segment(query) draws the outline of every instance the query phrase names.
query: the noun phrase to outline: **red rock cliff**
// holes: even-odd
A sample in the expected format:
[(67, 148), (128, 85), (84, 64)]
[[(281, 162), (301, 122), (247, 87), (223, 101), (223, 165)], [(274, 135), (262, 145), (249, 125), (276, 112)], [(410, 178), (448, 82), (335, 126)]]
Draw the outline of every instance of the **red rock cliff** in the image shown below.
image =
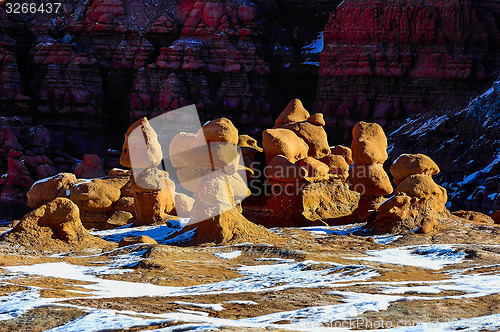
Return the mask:
[(493, 1), (445, 0), (410, 1), (406, 0), (346, 0), (331, 15), (324, 32), (325, 44), (321, 59), (317, 97), (315, 108), (326, 115), (328, 127), (345, 129), (346, 134), (358, 120), (375, 121), (386, 127), (414, 113), (457, 104), (468, 99), (474, 91), (491, 83), (491, 72), (498, 60), (498, 47), (500, 40), (498, 29), (498, 3)]

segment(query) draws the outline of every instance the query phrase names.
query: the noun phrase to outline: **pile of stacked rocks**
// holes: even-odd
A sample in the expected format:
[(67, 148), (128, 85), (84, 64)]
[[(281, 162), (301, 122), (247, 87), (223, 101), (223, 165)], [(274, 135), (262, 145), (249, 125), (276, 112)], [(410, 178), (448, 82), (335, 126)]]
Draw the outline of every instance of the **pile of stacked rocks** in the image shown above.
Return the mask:
[(291, 101), (275, 122), (274, 128), (265, 130), (262, 135), (263, 152), (247, 139), (240, 139), (246, 166), (252, 169), (254, 175), (248, 174), (251, 180), (255, 179), (255, 174), (259, 174), (262, 182), (255, 185), (250, 181), (253, 196), (244, 202), (244, 212), (249, 218), (266, 226), (295, 226), (310, 225), (313, 220), (331, 220), (350, 215), (356, 207), (359, 196), (348, 188), (345, 182), (348, 174), (350, 158), (350, 149), (339, 146), (332, 150), (329, 146), (326, 133), (323, 127), (325, 123), (322, 114), (310, 115), (299, 100), (295, 99)]
[(130, 171), (114, 169), (110, 171), (108, 176), (99, 178), (89, 179), (77, 179), (75, 175), (71, 173), (60, 173), (53, 176), (36, 182), (27, 193), (27, 205), (32, 208), (37, 209), (59, 197), (69, 198), (78, 206), (80, 215), (79, 217), (83, 224), (86, 228), (107, 229), (125, 225), (133, 221), (134, 207), (134, 199), (131, 195), (129, 181)]
[(352, 168), (348, 181), (352, 190), (359, 192), (361, 196), (358, 207), (354, 213), (354, 218), (360, 221), (367, 221), (375, 215), (377, 209), (384, 200), (383, 196), (391, 194), (393, 190), (391, 183), (387, 174), (383, 168), (383, 163), (388, 159), (387, 150), (387, 139), (383, 130), (378, 124), (374, 123), (358, 122), (353, 129), (353, 138), (351, 147), (354, 164)]
[(447, 194), (445, 189), (434, 182), (432, 176), (438, 174), (440, 170), (436, 163), (428, 157), (422, 154), (403, 154), (394, 162), (390, 169), (391, 173), (394, 177), (394, 181), (397, 185), (395, 191), (395, 195), (386, 201), (378, 208), (376, 220), (367, 225), (377, 233), (394, 233), (407, 231), (411, 231), (418, 228), (424, 233), (429, 233), (438, 225), (439, 221), (444, 219), (450, 213), (446, 210)]

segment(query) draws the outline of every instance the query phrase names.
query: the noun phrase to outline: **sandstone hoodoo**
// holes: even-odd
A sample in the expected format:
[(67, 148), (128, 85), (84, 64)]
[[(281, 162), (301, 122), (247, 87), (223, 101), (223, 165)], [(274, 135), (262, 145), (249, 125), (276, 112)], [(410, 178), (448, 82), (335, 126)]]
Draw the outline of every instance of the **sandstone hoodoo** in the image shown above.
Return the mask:
[(235, 243), (253, 241), (260, 241), (265, 238), (274, 236), (268, 230), (247, 220), (241, 213), (241, 203), (250, 193), (245, 178), (240, 175), (242, 171), (244, 176), (247, 170), (244, 166), (239, 153), (238, 143), (250, 145), (249, 149), (255, 149), (257, 143), (249, 137), (240, 137), (237, 130), (229, 119), (221, 118), (212, 121), (203, 126), (196, 134), (188, 133), (179, 133), (171, 142), (169, 151), (171, 160), (174, 167), (178, 167), (177, 173), (180, 184), (186, 190), (191, 193), (192, 197), (178, 193), (175, 197), (176, 209), (178, 216), (190, 218), (190, 223), (182, 232), (194, 231), (194, 236), (189, 240), (190, 244), (211, 243)]
[(125, 136), (122, 154), (120, 158), (120, 162), (123, 166), (132, 168), (132, 173), (130, 176), (130, 190), (134, 198), (135, 215), (136, 219), (134, 225), (146, 225), (166, 221), (174, 207), (174, 199), (175, 187), (173, 183), (169, 178), (167, 173), (156, 168), (161, 163), (163, 156), (160, 144), (157, 139), (157, 135), (146, 118), (142, 118), (135, 123), (131, 125)]
[(383, 196), (391, 194), (393, 189), (388, 176), (383, 167), (383, 163), (388, 159), (387, 150), (387, 139), (383, 130), (378, 124), (374, 123), (359, 122), (354, 126), (353, 133), (353, 139), (351, 148), (354, 165), (351, 170), (348, 180), (349, 185), (351, 189), (361, 194), (361, 196), (358, 207), (354, 213), (354, 219), (362, 221), (368, 221), (376, 215), (376, 211), (380, 205), (384, 200)]
[(67, 198), (59, 197), (48, 203), (43, 205), (26, 215), (14, 226), (12, 230), (2, 235), (0, 240), (18, 244), (38, 250), (43, 250), (73, 247), (84, 248), (89, 246), (105, 244), (105, 241), (90, 235), (83, 226), (80, 220), (79, 210), (76, 204)]
[(367, 225), (377, 233), (393, 233), (409, 231), (420, 228), (423, 233), (428, 233), (440, 225), (440, 222), (451, 215), (446, 208), (447, 197), (447, 193), (445, 189), (434, 182), (432, 176), (439, 172), (438, 166), (428, 157), (422, 154), (408, 155), (405, 154), (399, 157), (393, 164), (390, 169), (393, 176), (398, 185), (395, 190), (395, 195), (386, 201), (378, 208), (376, 220), (371, 220)]
[(323, 128), (324, 124), (323, 116), (319, 114), (310, 115), (299, 100), (295, 99), (291, 101), (275, 122), (275, 127), (262, 133), (265, 162), (257, 150), (250, 150), (244, 155), (245, 165), (253, 170), (255, 174), (262, 174), (264, 178), (251, 183), (252, 195), (243, 202), (244, 214), (250, 219), (269, 227), (282, 226), (307, 226), (325, 220), (334, 223), (351, 214), (357, 206), (359, 195), (347, 187), (345, 180), (349, 167), (342, 154), (348, 155), (351, 149), (338, 150), (338, 154), (334, 154), (329, 146), (326, 133)]

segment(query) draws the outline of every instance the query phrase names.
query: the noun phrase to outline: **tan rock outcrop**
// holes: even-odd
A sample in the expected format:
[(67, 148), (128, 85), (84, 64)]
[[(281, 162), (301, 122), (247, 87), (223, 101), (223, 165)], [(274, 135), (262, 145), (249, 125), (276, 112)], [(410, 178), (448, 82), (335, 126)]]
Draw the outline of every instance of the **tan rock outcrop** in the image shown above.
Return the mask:
[(309, 114), (303, 107), (299, 99), (297, 99), (292, 101), (280, 115), (276, 121), (275, 129), (289, 129), (305, 141), (309, 148), (308, 152), (308, 156), (318, 159), (330, 154), (327, 135), (323, 128), (325, 122), (321, 113), (314, 114), (313, 116), (309, 116)]
[(437, 174), (441, 171), (433, 160), (427, 156), (422, 154), (403, 154), (391, 165), (390, 170), (391, 173), (394, 177), (394, 182), (399, 185), (404, 179), (411, 175), (418, 174), (422, 174), (432, 176)]
[(449, 212), (446, 210), (447, 194), (446, 190), (435, 183), (431, 176), (439, 172), (438, 166), (428, 157), (419, 153), (418, 155), (403, 155), (399, 157), (391, 167), (391, 172), (398, 183), (399, 183), (395, 190), (395, 195), (388, 200), (378, 209), (377, 213), (376, 221), (371, 221), (368, 226), (373, 229), (376, 233), (393, 233), (411, 231), (419, 227), (422, 233), (427, 234), (437, 227), (444, 218), (449, 216)]
[(2, 235), (0, 240), (26, 246), (33, 250), (41, 250), (45, 251), (49, 249), (54, 250), (60, 249), (65, 250), (71, 250), (68, 248), (86, 248), (97, 244), (102, 245), (107, 242), (92, 236), (85, 230), (80, 220), (79, 208), (70, 199), (59, 197), (52, 201), (34, 210), (26, 215), (14, 226), (12, 230)]
[(221, 118), (211, 121), (202, 127), (202, 131), (205, 137), (200, 136), (198, 132), (196, 136), (200, 139), (203, 139), (207, 142), (224, 142), (231, 143), (237, 145), (239, 140), (238, 131), (229, 119), (225, 118)]
[(73, 182), (75, 182), (76, 178), (74, 174), (70, 173), (60, 173), (51, 177), (40, 180), (34, 183), (30, 190), (27, 193), (27, 205), (32, 208), (37, 208), (51, 201), (60, 196), (65, 197), (69, 197), (69, 192), (72, 187)]
[(275, 126), (275, 128), (281, 128), (288, 129), (292, 131), (298, 136), (303, 139), (308, 146), (308, 156), (310, 156), (318, 159), (330, 154), (330, 149), (328, 143), (327, 135), (323, 127), (306, 121), (302, 122), (283, 124)]
[(375, 123), (358, 122), (354, 127), (352, 132), (353, 138), (351, 149), (352, 149), (353, 160), (355, 164), (382, 164), (388, 159), (387, 150), (387, 138), (381, 126)]
[(331, 155), (329, 155), (318, 160), (325, 164), (329, 167), (329, 172), (330, 174), (334, 174), (345, 180), (347, 178), (349, 171), (349, 166), (346, 162), (344, 157), (339, 155), (329, 154)]
[(352, 151), (350, 148), (340, 145), (338, 145), (331, 149), (331, 154), (335, 155), (339, 155), (343, 157), (348, 165), (352, 165), (354, 162), (352, 156)]
[(298, 166), (290, 161), (289, 159), (282, 155), (277, 155), (270, 161), (266, 168), (266, 176), (277, 182), (289, 183), (293, 183), (303, 181), (309, 174), (306, 168)]
[(330, 170), (329, 166), (318, 160), (314, 158), (310, 157), (307, 157), (300, 161), (299, 166), (304, 168), (308, 171), (308, 175), (312, 177), (326, 177)]
[[(349, 189), (345, 182), (349, 167), (343, 156), (332, 154), (328, 142), (327, 135), (324, 129), (325, 121), (322, 114), (318, 113), (311, 116), (304, 108), (300, 100), (293, 100), (276, 120), (274, 128), (263, 131), (263, 146), (267, 161), (258, 160), (258, 154), (254, 152), (244, 156), (246, 164), (253, 165), (257, 179), (250, 182), (254, 194), (242, 203), (244, 215), (268, 227), (285, 226), (303, 226), (321, 224), (320, 220), (335, 223), (342, 222), (342, 218), (346, 219), (358, 207), (359, 194)], [(346, 148), (340, 152), (351, 158), (350, 149)], [(264, 182), (259, 182), (257, 174), (265, 174)]]
[(175, 208), (178, 216), (184, 218), (189, 218), (190, 215), (194, 204), (194, 199), (184, 194), (180, 193), (176, 193), (174, 198)]
[(387, 174), (381, 164), (366, 165), (364, 164), (355, 164), (350, 172), (349, 183), (352, 189), (363, 195), (374, 196), (385, 196), (391, 194), (393, 190), (391, 183)]
[(285, 109), (280, 115), (275, 122), (276, 126), (283, 124), (294, 123), (306, 121), (310, 116), (309, 112), (303, 107), (302, 102), (298, 99), (294, 99), (289, 103)]
[(105, 211), (103, 212), (114, 210), (113, 205), (121, 198), (121, 188), (127, 183), (127, 179), (119, 178), (95, 178), (97, 179), (88, 180), (80, 183), (76, 182), (70, 190), (69, 198), (82, 210), (99, 211)]
[(174, 190), (169, 185), (168, 174), (155, 168), (151, 168), (131, 177), (131, 185), (133, 193), (136, 219), (134, 224), (138, 226), (151, 224), (160, 222), (169, 217), (168, 213), (172, 211), (174, 207), (173, 194)]
[(429, 218), (425, 218), (422, 223), (422, 225), (420, 229), (421, 233), (425, 234), (429, 234), (430, 233), (435, 229), (438, 224), (438, 221), (435, 219)]
[(294, 163), (307, 157), (309, 148), (307, 144), (291, 130), (285, 129), (268, 129), (263, 132), (263, 146), (266, 156), (266, 163), (269, 163), (275, 156), (280, 155), (287, 157), (290, 161)]
[[(161, 147), (157, 139), (157, 134), (149, 124), (146, 118), (142, 118), (131, 126), (125, 135), (125, 140), (121, 157), (119, 162), (126, 167), (133, 167), (133, 172), (130, 178), (130, 191), (134, 197), (135, 225), (147, 225), (163, 221), (168, 217), (168, 213), (172, 211), (174, 207), (174, 203), (173, 199), (175, 188), (172, 181), (169, 180), (167, 173), (156, 168), (160, 163), (163, 157)], [(126, 181), (122, 187), (126, 185), (128, 181)], [(178, 139), (183, 139), (179, 135)]]

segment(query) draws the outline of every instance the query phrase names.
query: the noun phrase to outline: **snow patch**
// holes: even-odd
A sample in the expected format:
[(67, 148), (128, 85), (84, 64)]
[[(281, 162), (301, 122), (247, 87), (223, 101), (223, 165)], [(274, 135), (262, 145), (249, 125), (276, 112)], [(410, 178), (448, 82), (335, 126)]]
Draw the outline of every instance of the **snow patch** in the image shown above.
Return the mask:
[(346, 257), (347, 259), (369, 261), (394, 264), (399, 265), (406, 265), (420, 267), (433, 270), (439, 270), (448, 265), (461, 263), (465, 256), (464, 252), (457, 250), (457, 246), (453, 245), (421, 245), (419, 246), (412, 246), (393, 248), (381, 250), (374, 250), (365, 252), (372, 257)]
[(222, 253), (214, 253), (215, 256), (221, 259), (229, 260), (232, 259), (239, 257), (241, 255), (242, 251), (237, 250), (235, 251), (234, 251), (226, 253), (220, 252)]

